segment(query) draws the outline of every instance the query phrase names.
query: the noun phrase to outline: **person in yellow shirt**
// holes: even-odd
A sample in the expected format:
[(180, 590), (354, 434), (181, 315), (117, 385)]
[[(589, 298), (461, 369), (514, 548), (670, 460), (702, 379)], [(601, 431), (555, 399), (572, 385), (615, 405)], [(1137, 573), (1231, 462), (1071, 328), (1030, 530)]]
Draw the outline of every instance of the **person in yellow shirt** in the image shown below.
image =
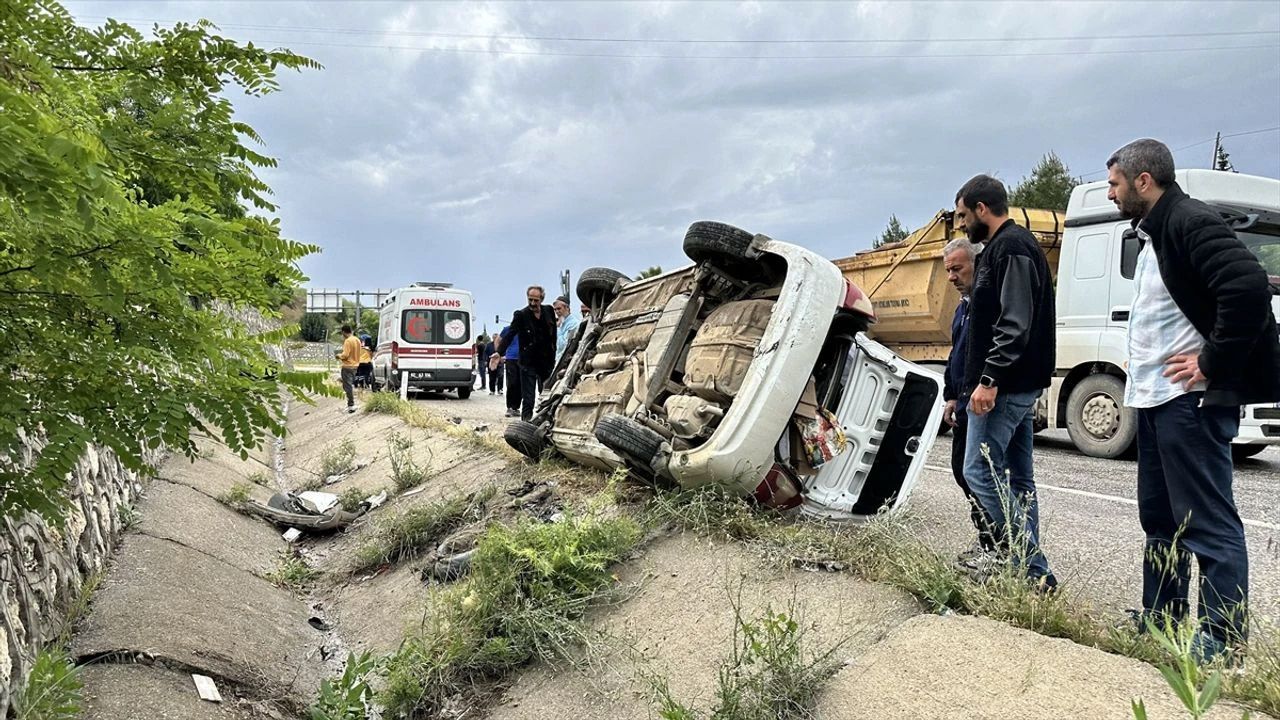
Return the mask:
[(347, 398), (347, 413), (355, 413), (354, 398), (354, 380), (360, 361), (361, 345), (358, 339), (353, 335), (350, 325), (343, 325), (341, 329), (344, 338), (342, 349), (334, 354), (341, 364), (341, 378), (342, 386)]
[(356, 385), (361, 387), (372, 388), (372, 374), (373, 370), (372, 361), (372, 353), (373, 345), (371, 337), (364, 333), (362, 333), (357, 336), (361, 344), (359, 364), (357, 368), (356, 379)]

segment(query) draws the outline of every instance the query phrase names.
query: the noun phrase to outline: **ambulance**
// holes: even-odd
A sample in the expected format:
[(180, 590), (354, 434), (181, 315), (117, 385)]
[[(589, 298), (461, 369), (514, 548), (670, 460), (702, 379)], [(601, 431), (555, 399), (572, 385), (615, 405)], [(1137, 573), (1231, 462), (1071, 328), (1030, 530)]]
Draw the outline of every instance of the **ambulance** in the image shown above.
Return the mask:
[(375, 386), (399, 393), (402, 383), (408, 383), (408, 390), (455, 390), (459, 399), (467, 399), (472, 391), (476, 360), (472, 340), (473, 297), (470, 292), (453, 288), (451, 284), (421, 282), (392, 292), (379, 307), (379, 342), (372, 360)]

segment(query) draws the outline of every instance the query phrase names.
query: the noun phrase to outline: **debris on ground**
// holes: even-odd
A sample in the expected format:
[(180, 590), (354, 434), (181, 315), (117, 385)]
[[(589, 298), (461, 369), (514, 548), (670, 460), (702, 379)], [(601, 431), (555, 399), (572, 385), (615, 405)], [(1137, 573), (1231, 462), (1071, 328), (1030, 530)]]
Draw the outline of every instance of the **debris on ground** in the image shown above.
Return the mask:
[(196, 674), (191, 674), (199, 695), (202, 700), (218, 703), (222, 702), (221, 696), (212, 678), (204, 675)]

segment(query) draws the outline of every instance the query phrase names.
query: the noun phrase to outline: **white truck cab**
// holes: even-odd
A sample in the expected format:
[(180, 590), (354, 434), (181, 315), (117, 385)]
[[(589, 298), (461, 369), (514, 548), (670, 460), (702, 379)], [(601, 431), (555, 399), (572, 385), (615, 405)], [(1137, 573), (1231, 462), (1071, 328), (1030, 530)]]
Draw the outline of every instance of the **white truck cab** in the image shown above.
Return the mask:
[(448, 283), (422, 283), (396, 290), (386, 297), (379, 309), (379, 343), (373, 356), (374, 385), (399, 392), (401, 383), (408, 383), (408, 389), (456, 390), (459, 399), (467, 399), (472, 391), (476, 361), (471, 333), (474, 304), (471, 292), (454, 288)]
[[(1133, 273), (1138, 243), (1124, 239), (1131, 226), (1107, 197), (1108, 183), (1102, 181), (1077, 186), (1070, 197), (1063, 236), (1057, 281), (1057, 334), (1056, 371), (1049, 391), (1042, 396), (1037, 415), (1042, 426), (1066, 428), (1076, 446), (1089, 455), (1114, 458), (1128, 451), (1136, 436), (1136, 412), (1123, 407), (1129, 313), (1133, 297)], [(1177, 171), (1176, 180), (1186, 193), (1220, 210), (1242, 240), (1259, 258), (1272, 280), (1273, 294), (1280, 288), (1280, 180), (1211, 170), (1192, 169)], [(1280, 404), (1243, 407), (1239, 434), (1232, 447), (1237, 458), (1255, 455), (1269, 445), (1280, 444)], [(1280, 295), (1272, 298), (1273, 312), (1280, 318)]]

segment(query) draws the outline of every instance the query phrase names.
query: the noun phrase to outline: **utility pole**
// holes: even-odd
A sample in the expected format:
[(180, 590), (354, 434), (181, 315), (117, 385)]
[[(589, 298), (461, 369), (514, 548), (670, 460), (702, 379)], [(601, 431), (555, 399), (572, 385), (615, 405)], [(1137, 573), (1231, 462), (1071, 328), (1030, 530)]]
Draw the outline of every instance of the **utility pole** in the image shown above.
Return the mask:
[(1219, 153), (1221, 137), (1221, 133), (1220, 131), (1216, 134), (1212, 159), (1210, 169), (1216, 169), (1218, 164)]
[(562, 295), (567, 298), (571, 297), (570, 294), (570, 271), (566, 268), (561, 274), (560, 280), (561, 282)]

